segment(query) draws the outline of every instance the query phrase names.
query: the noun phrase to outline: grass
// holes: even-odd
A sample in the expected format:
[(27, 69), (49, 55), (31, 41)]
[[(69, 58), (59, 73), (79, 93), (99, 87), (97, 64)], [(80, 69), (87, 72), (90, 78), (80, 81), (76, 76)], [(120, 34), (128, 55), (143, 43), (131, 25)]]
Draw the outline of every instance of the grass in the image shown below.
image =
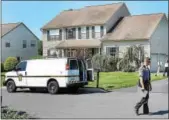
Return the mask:
[[(131, 73), (123, 72), (101, 72), (100, 75), (99, 86), (100, 88), (104, 88), (106, 90), (110, 90), (122, 88), (131, 87), (137, 85), (138, 79), (138, 73), (136, 72), (129, 72)], [(151, 77), (152, 81), (160, 80), (166, 78), (166, 77), (161, 76), (163, 75), (157, 76), (154, 75), (156, 74), (151, 74)], [(95, 82), (90, 82), (88, 86), (89, 87), (96, 87), (96, 82), (98, 81), (93, 81)]]

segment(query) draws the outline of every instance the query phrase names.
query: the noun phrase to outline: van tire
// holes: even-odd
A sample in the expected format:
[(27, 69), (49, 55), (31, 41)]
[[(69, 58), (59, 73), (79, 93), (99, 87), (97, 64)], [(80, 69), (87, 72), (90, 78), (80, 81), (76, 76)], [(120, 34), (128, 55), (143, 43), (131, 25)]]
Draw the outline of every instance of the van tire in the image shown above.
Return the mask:
[(50, 81), (47, 86), (47, 89), (50, 94), (54, 94), (58, 93), (59, 89), (59, 85), (58, 85), (57, 81), (53, 81), (55, 80), (51, 81)]
[(10, 93), (15, 92), (17, 88), (16, 87), (15, 82), (13, 80), (9, 80), (6, 85), (8, 93), (9, 92)]

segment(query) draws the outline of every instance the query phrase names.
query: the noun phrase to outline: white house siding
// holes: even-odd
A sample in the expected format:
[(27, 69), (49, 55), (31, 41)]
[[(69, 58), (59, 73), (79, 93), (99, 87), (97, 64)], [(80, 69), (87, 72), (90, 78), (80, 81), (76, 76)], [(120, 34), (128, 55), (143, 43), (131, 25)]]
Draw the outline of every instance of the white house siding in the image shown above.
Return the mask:
[[(37, 56), (38, 54), (38, 40), (26, 27), (22, 24), (20, 25), (15, 29), (10, 32), (4, 36), (2, 38), (2, 57), (1, 55), (2, 59), (1, 59), (3, 63), (5, 59), (10, 56), (17, 57), (17, 56), (22, 58), (22, 60), (28, 59), (34, 56)], [(25, 48), (23, 48), (23, 40), (26, 40), (27, 42), (27, 47)], [(31, 47), (31, 40), (35, 40), (35, 45), (36, 43), (35, 47)], [(8, 48), (5, 47), (5, 43), (7, 42), (10, 42), (10, 47)]]
[(162, 65), (161, 70), (165, 69), (164, 68), (164, 64), (168, 58), (167, 54), (168, 56), (168, 21), (166, 17), (163, 17), (159, 24), (158, 25), (155, 31), (151, 37), (150, 39), (151, 53), (151, 60), (152, 58), (151, 64), (152, 68), (150, 68), (154, 71), (157, 71), (158, 63), (158, 62), (162, 62)]
[(113, 14), (111, 18), (107, 21), (105, 25), (106, 27), (106, 31), (108, 32), (115, 24), (119, 19), (120, 17), (129, 16), (130, 14), (128, 10), (128, 9), (124, 3), (116, 12), (117, 13)]
[(128, 46), (129, 47), (133, 45), (142, 45), (144, 48), (145, 56), (149, 57), (150, 55), (150, 46), (149, 41), (145, 41), (141, 40), (143, 41), (121, 41), (117, 42), (113, 41), (104, 41), (102, 45), (102, 49), (103, 47), (102, 52), (104, 55), (106, 52), (106, 47), (119, 47), (119, 57), (123, 57), (123, 52), (124, 54)]

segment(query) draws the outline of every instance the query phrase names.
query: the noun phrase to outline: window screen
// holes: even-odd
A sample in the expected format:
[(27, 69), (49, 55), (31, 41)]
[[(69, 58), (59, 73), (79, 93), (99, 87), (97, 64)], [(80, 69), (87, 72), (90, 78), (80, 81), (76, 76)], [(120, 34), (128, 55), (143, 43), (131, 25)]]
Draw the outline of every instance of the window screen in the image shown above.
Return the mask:
[(5, 45), (6, 47), (10, 47), (10, 43), (8, 42), (6, 42)]

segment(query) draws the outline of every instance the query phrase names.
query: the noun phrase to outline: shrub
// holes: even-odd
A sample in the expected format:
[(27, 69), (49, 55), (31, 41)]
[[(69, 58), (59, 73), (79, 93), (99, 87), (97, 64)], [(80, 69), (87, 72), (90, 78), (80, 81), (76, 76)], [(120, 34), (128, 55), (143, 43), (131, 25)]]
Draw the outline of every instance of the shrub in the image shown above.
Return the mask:
[(4, 65), (5, 64), (1, 63), (1, 72), (4, 72)]
[(117, 63), (120, 59), (119, 58), (108, 55), (102, 54), (104, 55), (97, 54), (93, 56), (92, 60), (94, 69), (99, 69), (104, 72), (116, 71), (117, 69)]
[(30, 117), (26, 112), (18, 111), (13, 110), (8, 108), (2, 108), (1, 111), (1, 118), (4, 119), (29, 119)]
[(18, 63), (17, 58), (13, 57), (9, 57), (5, 60), (4, 65), (4, 67), (5, 71), (9, 71), (14, 69), (14, 68), (17, 64)]

